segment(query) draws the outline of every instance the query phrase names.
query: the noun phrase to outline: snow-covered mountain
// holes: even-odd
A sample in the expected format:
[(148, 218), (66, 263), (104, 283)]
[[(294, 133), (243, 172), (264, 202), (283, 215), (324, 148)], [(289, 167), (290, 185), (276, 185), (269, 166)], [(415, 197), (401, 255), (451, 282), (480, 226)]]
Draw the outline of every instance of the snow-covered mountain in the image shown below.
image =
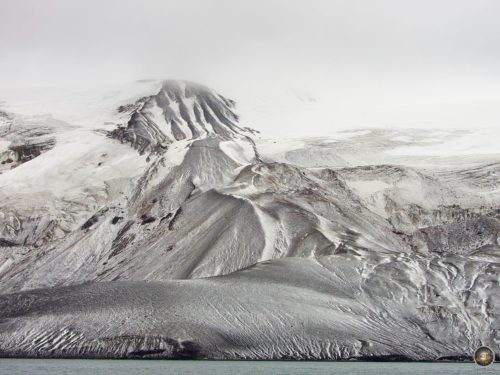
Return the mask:
[(500, 157), (495, 153), (455, 156), (402, 153), (401, 149), (423, 148), (468, 135), (462, 132), (369, 129), (341, 132), (332, 137), (285, 140), (261, 139), (238, 114), (235, 102), (201, 85), (173, 80), (161, 82), (141, 82), (103, 94), (58, 92), (33, 100), (17, 93), (4, 103), (0, 117), (0, 313), (0, 354), (5, 355), (88, 357), (267, 358), (395, 358), (428, 359), (469, 356), (481, 344), (499, 350), (500, 260)]

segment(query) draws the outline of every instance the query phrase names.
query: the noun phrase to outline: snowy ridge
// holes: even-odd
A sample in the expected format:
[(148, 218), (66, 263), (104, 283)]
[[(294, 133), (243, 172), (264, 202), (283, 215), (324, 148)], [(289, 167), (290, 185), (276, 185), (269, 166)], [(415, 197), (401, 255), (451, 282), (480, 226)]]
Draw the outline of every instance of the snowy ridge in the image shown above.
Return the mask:
[(179, 140), (203, 138), (213, 135), (218, 136), (224, 140), (232, 139), (235, 135), (243, 133), (242, 129), (237, 126), (238, 118), (234, 111), (234, 102), (201, 85), (189, 82), (183, 82), (168, 80), (163, 83), (159, 92), (155, 95), (142, 98), (133, 106), (123, 106), (118, 109), (122, 112), (130, 112), (130, 119), (125, 127), (121, 127), (111, 133), (111, 136), (125, 142), (129, 142), (141, 152), (164, 149), (171, 143)]
[(78, 114), (78, 122), (61, 112), (62, 121), (49, 115), (35, 117), (37, 125), (16, 112), (8, 116), (18, 120), (16, 129), (29, 128), (28, 135), (41, 124), (55, 140), (54, 147), (0, 174), (0, 310), (5, 318), (0, 323), (0, 352), (5, 355), (92, 357), (236, 358), (394, 358), (425, 359), (468, 356), (479, 343), (499, 348), (498, 281), (500, 192), (497, 182), (498, 161), (475, 159), (464, 167), (439, 163), (439, 168), (421, 168), (410, 158), (388, 158), (396, 146), (428, 143), (428, 136), (369, 130), (350, 133), (332, 142), (316, 139), (293, 142), (292, 154), (284, 146), (273, 154), (272, 144), (258, 143), (249, 129), (240, 127), (234, 102), (203, 86), (187, 82), (167, 81), (133, 93), (105, 100), (115, 109), (108, 111), (98, 106), (93, 115)]

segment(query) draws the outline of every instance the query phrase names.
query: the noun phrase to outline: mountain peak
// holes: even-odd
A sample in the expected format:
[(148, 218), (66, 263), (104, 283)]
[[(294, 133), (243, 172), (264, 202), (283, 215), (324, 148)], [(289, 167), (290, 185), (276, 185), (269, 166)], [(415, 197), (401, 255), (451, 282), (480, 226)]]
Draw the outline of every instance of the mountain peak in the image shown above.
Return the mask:
[(112, 137), (131, 144), (141, 153), (148, 151), (159, 152), (175, 141), (204, 138), (211, 136), (219, 137), (224, 140), (231, 139), (247, 131), (238, 126), (238, 116), (235, 112), (235, 102), (202, 85), (187, 81), (165, 80), (156, 94), (139, 99), (136, 103), (119, 107), (118, 111), (131, 113), (128, 122), (111, 133)]

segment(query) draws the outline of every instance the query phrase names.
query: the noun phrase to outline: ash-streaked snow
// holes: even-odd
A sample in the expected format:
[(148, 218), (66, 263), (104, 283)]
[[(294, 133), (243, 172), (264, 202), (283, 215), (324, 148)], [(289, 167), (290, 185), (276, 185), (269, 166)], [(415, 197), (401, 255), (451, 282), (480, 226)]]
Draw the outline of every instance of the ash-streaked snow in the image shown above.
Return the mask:
[[(0, 353), (9, 356), (215, 358), (250, 359), (292, 358), (305, 359), (386, 358), (433, 359), (469, 356), (477, 346), (487, 345), (499, 350), (499, 308), (500, 158), (484, 132), (410, 129), (355, 129), (332, 132), (323, 137), (269, 139), (250, 128), (262, 129), (263, 124), (250, 124), (235, 102), (206, 87), (188, 81), (141, 82), (95, 90), (54, 90), (22, 95), (20, 91), (2, 97), (2, 129), (0, 189)], [(313, 93), (292, 93), (304, 106), (317, 103)], [(24, 146), (12, 162), (12, 144)], [(300, 118), (307, 128), (308, 117)], [(465, 136), (474, 139), (468, 146)]]

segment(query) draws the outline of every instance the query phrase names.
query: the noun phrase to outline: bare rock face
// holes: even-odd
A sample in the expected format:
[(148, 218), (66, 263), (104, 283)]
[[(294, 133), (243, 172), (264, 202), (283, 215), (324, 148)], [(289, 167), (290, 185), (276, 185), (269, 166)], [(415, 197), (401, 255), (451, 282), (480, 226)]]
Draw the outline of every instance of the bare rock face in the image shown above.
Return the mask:
[(499, 164), (489, 163), (466, 169), (426, 169), (400, 164), (356, 165), (355, 160), (346, 161), (356, 143), (364, 154), (382, 152), (397, 142), (386, 139), (386, 132), (374, 132), (334, 147), (345, 151), (340, 157), (328, 156), (330, 151), (319, 152), (325, 164), (311, 155), (323, 146), (318, 141), (286, 156), (301, 165), (261, 157), (250, 129), (240, 126), (234, 102), (203, 86), (188, 82), (164, 81), (153, 94), (118, 105), (115, 130), (49, 124), (47, 130), (25, 125), (26, 130), (16, 132), (17, 144), (31, 144), (15, 155), (25, 163), (0, 175), (0, 313), (0, 354), (7, 356), (134, 358), (364, 359), (401, 358), (421, 360), (468, 357), (478, 345), (487, 345), (498, 350), (500, 193), (497, 177)]
[(54, 147), (56, 142), (53, 131), (42, 123), (31, 124), (27, 126), (23, 124), (21, 119), (16, 118), (14, 115), (0, 112), (0, 117), (3, 117), (4, 122), (0, 124), (0, 138), (10, 143), (6, 149), (0, 150), (0, 171), (14, 168), (21, 164), (31, 160)]
[(162, 83), (161, 90), (155, 95), (141, 98), (133, 106), (120, 106), (117, 111), (130, 113), (130, 119), (126, 125), (111, 132), (111, 136), (123, 142), (128, 142), (141, 153), (148, 151), (159, 151), (166, 148), (170, 144), (176, 141), (199, 138), (212, 135), (224, 140), (230, 139), (235, 135), (243, 131), (238, 125), (238, 117), (234, 112), (234, 102), (201, 85), (189, 82), (182, 82), (169, 80)]

